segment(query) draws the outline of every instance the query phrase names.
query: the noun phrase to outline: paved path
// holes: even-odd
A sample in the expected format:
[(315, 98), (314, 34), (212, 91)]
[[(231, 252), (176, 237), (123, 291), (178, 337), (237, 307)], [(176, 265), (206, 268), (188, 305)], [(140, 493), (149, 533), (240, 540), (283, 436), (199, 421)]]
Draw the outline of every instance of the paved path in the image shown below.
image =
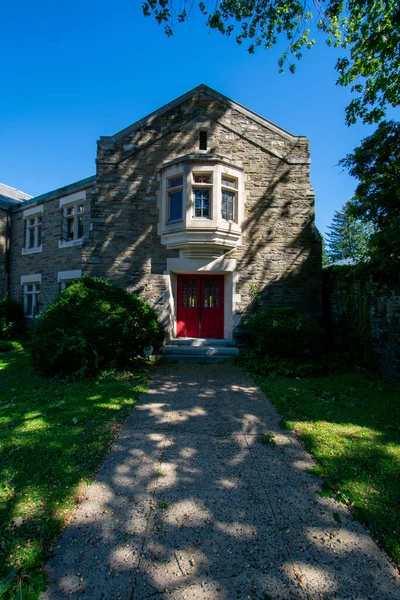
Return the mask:
[[(222, 600), (245, 599), (264, 600), (319, 599), (400, 600), (400, 578), (361, 525), (354, 521), (346, 508), (316, 494), (321, 483), (308, 471), (314, 464), (294, 436), (279, 429), (279, 416), (251, 379), (235, 366), (168, 366), (157, 368), (148, 393), (143, 397), (111, 451), (71, 523), (64, 532), (47, 567), (52, 582), (42, 600), (80, 599), (103, 600), (177, 600), (186, 599)], [(259, 444), (261, 434), (272, 432), (277, 442), (276, 447)]]

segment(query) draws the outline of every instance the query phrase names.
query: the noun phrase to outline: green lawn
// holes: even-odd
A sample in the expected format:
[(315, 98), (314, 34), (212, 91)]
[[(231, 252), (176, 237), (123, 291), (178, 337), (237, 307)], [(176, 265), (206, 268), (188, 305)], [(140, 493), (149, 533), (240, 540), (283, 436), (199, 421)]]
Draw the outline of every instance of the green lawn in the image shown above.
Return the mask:
[(47, 549), (58, 534), (99, 467), (111, 443), (134, 406), (139, 395), (145, 388), (147, 377), (144, 373), (128, 374), (100, 379), (96, 382), (62, 383), (42, 379), (32, 372), (28, 352), (15, 342), (13, 351), (0, 353), (0, 580), (13, 567), (42, 562)]
[(311, 379), (292, 379), (255, 376), (256, 380), (284, 418), (283, 427), (293, 428), (319, 465), (318, 473), (324, 475), (327, 494), (331, 488), (338, 498), (352, 507), (358, 519), (368, 526), (373, 536), (385, 549), (395, 563), (400, 567), (400, 385), (396, 382), (364, 376), (354, 373), (346, 373)]

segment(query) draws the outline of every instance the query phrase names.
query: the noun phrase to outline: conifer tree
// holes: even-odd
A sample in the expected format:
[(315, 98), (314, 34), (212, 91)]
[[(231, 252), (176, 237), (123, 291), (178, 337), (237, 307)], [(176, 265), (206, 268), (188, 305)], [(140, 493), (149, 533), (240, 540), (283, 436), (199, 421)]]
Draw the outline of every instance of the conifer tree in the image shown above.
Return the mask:
[(369, 225), (362, 223), (348, 213), (349, 203), (346, 203), (340, 211), (335, 211), (331, 226), (328, 227), (327, 240), (327, 251), (330, 261), (334, 262), (338, 260), (349, 258), (357, 260), (368, 255), (368, 241), (373, 229)]

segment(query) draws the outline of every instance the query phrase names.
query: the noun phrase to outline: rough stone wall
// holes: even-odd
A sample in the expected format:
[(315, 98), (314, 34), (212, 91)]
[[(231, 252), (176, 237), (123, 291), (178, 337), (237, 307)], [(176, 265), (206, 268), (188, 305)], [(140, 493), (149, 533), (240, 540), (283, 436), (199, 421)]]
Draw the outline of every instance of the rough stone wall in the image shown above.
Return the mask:
[[(23, 255), (22, 250), (25, 244), (23, 210), (19, 210), (12, 215), (11, 243), (11, 268), (10, 287), (11, 297), (18, 302), (23, 303), (23, 288), (21, 284), (21, 276), (36, 274), (41, 274), (40, 304), (42, 309), (47, 308), (53, 299), (60, 294), (60, 285), (58, 281), (58, 271), (77, 270), (82, 268), (82, 246), (74, 246), (66, 248), (59, 248), (59, 242), (61, 238), (61, 219), (60, 196), (51, 200), (45, 201), (42, 217), (42, 252)], [(84, 223), (84, 231), (86, 237), (89, 233), (91, 196), (92, 192), (89, 187), (86, 191), (86, 197)]]
[(157, 176), (163, 163), (183, 155), (198, 152), (198, 126), (208, 122), (209, 153), (242, 161), (246, 178), (245, 221), (243, 225), (243, 245), (227, 253), (226, 258), (237, 258), (239, 280), (236, 292), (242, 296), (235, 319), (236, 324), (251, 311), (255, 295), (263, 308), (275, 306), (296, 306), (312, 316), (319, 318), (321, 309), (321, 242), (314, 226), (314, 199), (309, 180), (309, 147), (306, 138), (292, 138), (261, 124), (205, 93), (199, 93), (182, 104), (144, 124), (142, 128), (115, 141), (109, 138), (101, 138), (98, 148), (97, 192), (92, 214), (93, 230), (82, 255), (86, 274), (105, 276), (115, 283), (132, 290), (136, 290), (161, 311), (166, 295), (164, 275), (167, 257), (177, 257), (177, 252), (167, 250), (161, 243), (157, 231), (159, 216), (156, 194), (159, 188)]
[(382, 373), (394, 377), (400, 378), (400, 286), (384, 284), (372, 281), (369, 275), (344, 276), (343, 267), (339, 270), (329, 269), (324, 270), (324, 283), (323, 287), (324, 303), (324, 318), (330, 344), (336, 349), (358, 352), (358, 358), (369, 357), (369, 352)]
[(7, 222), (7, 215), (8, 211), (0, 206), (0, 300), (4, 296), (6, 292), (5, 285), (6, 263), (6, 244)]

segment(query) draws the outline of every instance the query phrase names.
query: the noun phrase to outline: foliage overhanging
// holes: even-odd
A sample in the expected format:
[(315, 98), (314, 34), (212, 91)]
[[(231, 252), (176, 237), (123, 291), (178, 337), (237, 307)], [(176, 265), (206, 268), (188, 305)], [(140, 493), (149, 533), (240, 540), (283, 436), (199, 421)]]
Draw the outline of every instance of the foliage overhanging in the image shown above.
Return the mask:
[(340, 162), (359, 182), (348, 209), (349, 214), (365, 223), (370, 223), (376, 227), (369, 240), (369, 252), (374, 268), (386, 274), (398, 276), (400, 265), (400, 123), (393, 121), (383, 121), (373, 134), (364, 139), (358, 147), (344, 158)]
[[(154, 16), (158, 24), (164, 24), (166, 34), (171, 37), (177, 24), (187, 21), (191, 14), (197, 8), (203, 14), (207, 27), (227, 36), (235, 35), (238, 44), (246, 43), (249, 53), (254, 53), (257, 47), (269, 49), (285, 38), (288, 46), (278, 59), (280, 72), (291, 57), (301, 59), (304, 49), (311, 49), (316, 42), (315, 35), (319, 30), (324, 33), (327, 45), (346, 50), (345, 55), (337, 59), (336, 68), (338, 75), (336, 83), (341, 86), (348, 87), (355, 96), (346, 109), (346, 122), (349, 126), (359, 119), (366, 123), (378, 123), (385, 117), (387, 107), (400, 105), (400, 8), (397, 0), (236, 0), (222, 0), (218, 2), (203, 0), (145, 0), (142, 4), (144, 16)], [(295, 62), (289, 62), (289, 71), (295, 72)]]

